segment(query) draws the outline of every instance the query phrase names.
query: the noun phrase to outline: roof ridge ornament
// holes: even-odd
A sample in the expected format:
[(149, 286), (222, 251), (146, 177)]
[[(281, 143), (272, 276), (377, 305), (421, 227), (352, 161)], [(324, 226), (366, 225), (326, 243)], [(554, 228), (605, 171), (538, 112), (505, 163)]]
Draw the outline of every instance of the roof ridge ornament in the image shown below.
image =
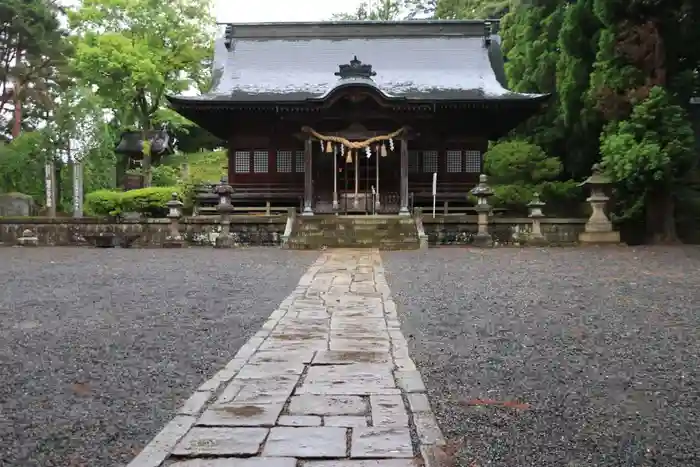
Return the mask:
[(363, 64), (356, 56), (347, 64), (343, 64), (339, 65), (339, 71), (333, 74), (341, 79), (356, 78), (372, 79), (372, 77), (377, 75), (372, 69), (372, 65), (368, 64)]
[(488, 21), (484, 21), (484, 45), (486, 48), (490, 47), (491, 43), (492, 29), (492, 25), (491, 21), (487, 20)]

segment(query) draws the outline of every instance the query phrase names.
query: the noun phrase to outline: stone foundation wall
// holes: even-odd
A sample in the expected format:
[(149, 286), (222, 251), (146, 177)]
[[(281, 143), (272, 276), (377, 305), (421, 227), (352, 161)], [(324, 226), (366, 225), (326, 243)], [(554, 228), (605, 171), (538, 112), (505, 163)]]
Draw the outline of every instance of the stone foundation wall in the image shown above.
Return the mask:
[[(62, 218), (20, 217), (16, 218), (0, 217), (0, 243), (6, 246), (15, 245), (25, 229), (29, 229), (38, 236), (40, 245), (53, 246), (75, 246), (87, 244), (85, 237), (103, 232), (142, 234), (134, 243), (134, 247), (161, 247), (169, 233), (169, 223), (167, 219), (153, 219), (116, 223), (105, 219), (89, 218), (78, 219)], [(276, 246), (281, 244), (287, 219), (286, 215), (268, 216), (233, 216), (231, 229), (237, 244), (255, 246)], [(470, 244), (477, 229), (476, 216), (458, 215), (438, 215), (433, 219), (431, 214), (423, 214), (423, 224), (430, 246)], [(221, 229), (217, 216), (198, 216), (180, 220), (180, 231), (189, 246), (212, 246)], [(521, 245), (525, 243), (533, 226), (529, 218), (492, 218), (489, 229), (497, 245)], [(548, 242), (553, 245), (563, 245), (577, 243), (579, 233), (583, 231), (586, 219), (546, 219), (542, 219), (542, 230)]]
[[(134, 242), (133, 247), (161, 247), (169, 233), (169, 221), (165, 219), (152, 219), (136, 221), (126, 221), (118, 223), (104, 219), (90, 218), (75, 219), (69, 218), (48, 218), (28, 217), (26, 218), (0, 218), (0, 243), (9, 246), (17, 244), (17, 240), (25, 229), (29, 229), (38, 236), (40, 245), (51, 246), (75, 246), (87, 244), (85, 237), (105, 232), (110, 232), (142, 235)], [(255, 246), (280, 245), (287, 218), (286, 214), (275, 216), (233, 216), (231, 224), (231, 231), (237, 244)], [(217, 216), (207, 217), (181, 218), (179, 230), (189, 246), (212, 246), (221, 229)]]
[[(434, 219), (431, 214), (423, 214), (423, 226), (431, 246), (470, 244), (477, 231), (477, 216), (461, 215), (436, 215)], [(528, 218), (505, 218), (493, 217), (489, 226), (489, 230), (496, 245), (511, 245), (516, 246), (525, 244), (532, 230), (532, 221)], [(577, 243), (579, 233), (584, 231), (584, 227), (587, 219), (569, 218), (542, 218), (541, 223), (541, 231), (550, 245), (564, 245)]]

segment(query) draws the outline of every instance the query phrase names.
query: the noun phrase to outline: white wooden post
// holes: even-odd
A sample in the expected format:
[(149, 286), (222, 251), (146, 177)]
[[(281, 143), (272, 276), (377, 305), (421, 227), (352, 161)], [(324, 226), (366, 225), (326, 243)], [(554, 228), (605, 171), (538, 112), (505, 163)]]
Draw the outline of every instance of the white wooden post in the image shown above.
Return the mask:
[(48, 210), (48, 217), (56, 217), (55, 180), (55, 165), (53, 159), (45, 163), (45, 184), (46, 206)]
[(437, 172), (433, 173), (432, 184), (433, 207), (433, 213), (432, 217), (435, 218), (436, 204), (436, 198), (437, 178)]
[(73, 218), (83, 218), (83, 180), (84, 182), (83, 173), (83, 166), (82, 161), (75, 159), (73, 163)]

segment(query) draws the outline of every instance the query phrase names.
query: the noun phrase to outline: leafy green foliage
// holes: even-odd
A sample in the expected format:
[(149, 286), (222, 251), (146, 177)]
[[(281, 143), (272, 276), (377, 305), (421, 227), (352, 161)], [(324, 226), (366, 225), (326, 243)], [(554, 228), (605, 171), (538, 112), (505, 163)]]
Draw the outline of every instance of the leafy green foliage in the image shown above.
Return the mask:
[(173, 186), (179, 183), (181, 174), (180, 175), (180, 171), (173, 167), (165, 165), (159, 165), (161, 166), (154, 167), (152, 171), (152, 182), (153, 186), (158, 187), (162, 187)]
[(44, 136), (39, 132), (28, 132), (9, 143), (0, 143), (0, 192), (19, 192), (31, 196), (40, 205), (44, 205), (44, 176), (45, 156), (40, 149), (44, 143)]
[(634, 106), (629, 119), (609, 123), (601, 137), (601, 149), (603, 164), (623, 194), (623, 215), (628, 218), (640, 215), (647, 196), (658, 195), (662, 192), (672, 192), (676, 190), (676, 183), (694, 167), (695, 159), (694, 155), (695, 143), (693, 131), (684, 108), (672, 103), (669, 94), (661, 87), (656, 87), (651, 90), (648, 98)]
[(592, 11), (594, 0), (582, 0), (570, 5), (565, 9), (561, 28), (558, 38), (560, 50), (556, 65), (557, 96), (559, 100), (557, 123), (562, 129), (565, 141), (565, 153), (562, 159), (565, 171), (574, 178), (583, 178), (588, 175), (592, 166), (598, 160), (598, 136), (602, 129), (603, 123), (591, 100), (584, 98), (590, 86), (590, 77), (593, 72), (601, 23)]
[(527, 211), (527, 205), (533, 198), (535, 192), (540, 193), (544, 201), (559, 205), (569, 203), (581, 193), (573, 181), (562, 182), (557, 181), (562, 169), (561, 162), (556, 158), (550, 157), (538, 146), (522, 140), (512, 140), (494, 144), (485, 155), (485, 171), (490, 177), (490, 182), (495, 194), (493, 202), (497, 206), (507, 208), (512, 211), (522, 213)]
[(334, 20), (376, 21), (388, 21), (401, 19), (403, 11), (403, 0), (381, 0), (372, 4), (367, 1), (363, 1), (354, 12), (346, 13), (340, 13), (333, 16)]
[[(85, 208), (87, 214), (104, 216), (109, 215), (115, 216), (127, 212), (137, 212), (150, 217), (157, 217), (165, 214), (165, 203), (170, 200), (172, 192), (177, 192), (183, 201), (185, 210), (192, 209), (196, 187), (202, 183), (217, 183), (225, 173), (224, 168), (228, 163), (226, 150), (173, 155), (162, 165), (154, 167), (152, 171), (153, 179), (153, 187), (127, 191), (99, 190), (86, 195)], [(185, 162), (189, 165), (187, 178), (182, 172), (182, 166)]]
[(137, 212), (145, 215), (148, 217), (163, 217), (167, 212), (166, 203), (172, 199), (172, 193), (179, 193), (179, 188), (174, 185), (169, 187), (151, 187), (128, 191), (124, 192), (121, 198), (121, 208), (122, 212)]
[(555, 158), (549, 157), (539, 146), (520, 140), (514, 140), (494, 144), (485, 155), (485, 171), (493, 178), (494, 182), (506, 184), (515, 183), (524, 183), (533, 184), (545, 180), (556, 178), (561, 171), (561, 162)]
[(176, 129), (170, 132), (177, 141), (178, 149), (184, 153), (193, 153), (204, 149), (211, 151), (226, 145), (226, 143), (205, 130), (199, 126), (193, 126), (182, 129)]
[(435, 9), (435, 17), (442, 19), (486, 19), (499, 18), (508, 12), (513, 3), (513, 0), (438, 0)]
[[(172, 156), (164, 163), (179, 170), (184, 164), (188, 165), (189, 178), (194, 180), (215, 183), (220, 181), (221, 177), (227, 174), (224, 168), (228, 165), (227, 151), (208, 151), (206, 152), (184, 153)], [(181, 174), (179, 178), (184, 178)]]
[[(179, 183), (181, 179), (181, 174), (178, 168), (167, 165), (160, 165), (152, 168), (151, 173), (152, 176), (151, 185), (156, 187), (173, 186)], [(126, 173), (132, 175), (143, 175), (143, 170), (140, 168), (127, 170)]]
[[(44, 111), (51, 107), (53, 98), (52, 89), (61, 78), (59, 72), (69, 52), (68, 45), (59, 21), (60, 9), (56, 2), (49, 0), (3, 0), (0, 4), (0, 135), (8, 135), (12, 126), (14, 137), (18, 136), (17, 130), (29, 130), (37, 128), (45, 119)], [(11, 121), (3, 121), (4, 111), (16, 110)], [(18, 117), (17, 126), (13, 120)]]
[(86, 214), (94, 216), (115, 216), (121, 214), (121, 199), (123, 195), (123, 192), (110, 190), (97, 190), (85, 195), (84, 206), (84, 210)]
[(159, 123), (167, 122), (174, 126), (188, 123), (164, 106), (165, 93), (179, 93), (188, 89), (194, 83), (202, 83), (208, 80), (207, 61), (211, 54), (214, 26), (209, 0), (181, 0), (173, 2), (154, 2), (150, 0), (84, 0), (79, 9), (70, 13), (70, 21), (77, 34), (74, 38), (75, 47), (74, 70), (84, 82), (97, 87), (98, 95), (110, 102), (120, 126), (149, 130)]
[(180, 188), (175, 186), (167, 187), (151, 187), (123, 192), (121, 191), (101, 190), (90, 193), (85, 197), (85, 210), (89, 215), (102, 216), (117, 216), (129, 212), (135, 212), (150, 217), (163, 217), (167, 212), (166, 204), (171, 198), (173, 193), (181, 193)]

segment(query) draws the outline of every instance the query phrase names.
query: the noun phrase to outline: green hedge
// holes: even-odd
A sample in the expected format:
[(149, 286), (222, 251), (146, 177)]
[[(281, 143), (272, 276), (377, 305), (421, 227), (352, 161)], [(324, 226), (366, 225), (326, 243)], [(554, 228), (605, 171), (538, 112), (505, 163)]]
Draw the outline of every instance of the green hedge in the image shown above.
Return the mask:
[(173, 185), (168, 187), (154, 187), (132, 190), (124, 192), (120, 191), (100, 190), (87, 194), (85, 198), (85, 211), (88, 215), (103, 216), (117, 216), (129, 212), (136, 212), (149, 217), (164, 217), (167, 212), (166, 203), (171, 199), (173, 191), (181, 196), (181, 188)]

